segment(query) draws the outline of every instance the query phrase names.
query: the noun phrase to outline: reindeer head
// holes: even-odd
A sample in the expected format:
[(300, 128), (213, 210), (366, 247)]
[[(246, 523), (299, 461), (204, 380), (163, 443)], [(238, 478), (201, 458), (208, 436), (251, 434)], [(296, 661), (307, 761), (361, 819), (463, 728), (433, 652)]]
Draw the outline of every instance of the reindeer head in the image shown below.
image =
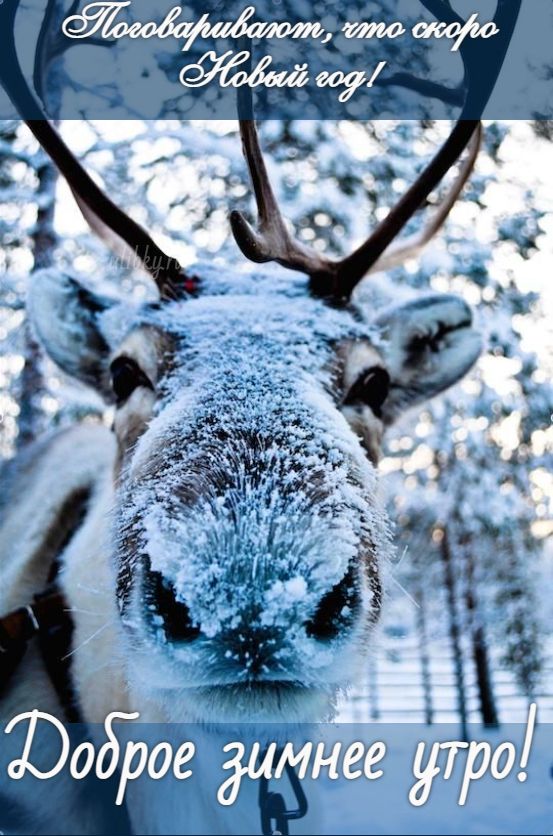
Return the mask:
[[(337, 294), (331, 289), (344, 268), (338, 264), (323, 272), (319, 255), (309, 281), (305, 276), (241, 274), (201, 269), (201, 286), (183, 273), (157, 276), (162, 301), (129, 312), (129, 305), (104, 299), (71, 278), (49, 270), (35, 277), (29, 301), (30, 312), (45, 349), (66, 372), (95, 387), (115, 406), (114, 430), (118, 446), (112, 556), (115, 587), (126, 644), (129, 679), (150, 698), (164, 702), (177, 699), (171, 714), (222, 720), (232, 715), (297, 718), (325, 714), (338, 688), (349, 680), (370, 646), (368, 635), (381, 606), (381, 570), (390, 549), (389, 525), (377, 498), (375, 474), (383, 433), (403, 411), (454, 384), (476, 360), (480, 344), (468, 306), (459, 298), (444, 295), (419, 298), (376, 314), (370, 305), (350, 298), (350, 287)], [(271, 232), (252, 233), (240, 216), (233, 216), (242, 247), (280, 258), (295, 245)], [(248, 154), (254, 180), (263, 177), (259, 214), (281, 225), (281, 219), (266, 207), (272, 196), (260, 156)], [(458, 191), (474, 161), (479, 131), (454, 189)], [(242, 124), (243, 135), (259, 150), (252, 122)], [(118, 307), (125, 324), (120, 337), (114, 338)]]
[(115, 406), (114, 428), (119, 450), (112, 561), (115, 587), (128, 649), (128, 676), (156, 700), (179, 699), (172, 712), (221, 720), (235, 712), (292, 719), (319, 715), (338, 687), (347, 682), (370, 647), (368, 632), (378, 617), (381, 601), (381, 569), (390, 549), (388, 524), (376, 495), (375, 468), (383, 432), (404, 409), (425, 400), (458, 380), (475, 360), (480, 350), (467, 305), (456, 297), (431, 295), (392, 309), (373, 319), (363, 307), (334, 308), (306, 293), (305, 283), (250, 276), (207, 280), (202, 297), (143, 308), (121, 342), (110, 346), (101, 330), (107, 304), (68, 277), (45, 272), (35, 278), (29, 306), (44, 347), (67, 372), (96, 385)]
[[(293, 720), (321, 718), (370, 647), (369, 634), (381, 607), (381, 572), (390, 548), (389, 524), (378, 502), (375, 475), (383, 434), (403, 411), (439, 393), (459, 380), (475, 361), (481, 348), (467, 303), (454, 296), (425, 296), (377, 313), (353, 291), (365, 274), (390, 267), (419, 250), (443, 223), (471, 172), (479, 147), (480, 123), (461, 119), (428, 167), (375, 231), (352, 255), (336, 262), (293, 239), (284, 223), (267, 175), (253, 119), (240, 119), (242, 139), (258, 206), (259, 224), (255, 231), (238, 212), (230, 215), (234, 235), (242, 251), (255, 262), (275, 261), (303, 276), (239, 274), (203, 268), (200, 281), (161, 251), (146, 232), (117, 208), (89, 177), (49, 123), (40, 117), (27, 124), (63, 172), (90, 226), (115, 247), (139, 257), (158, 285), (160, 300), (129, 313), (127, 303), (104, 299), (72, 278), (49, 271), (34, 278), (29, 311), (46, 351), (67, 373), (97, 388), (115, 407), (114, 427), (118, 448), (111, 557), (130, 689), (165, 707), (170, 716), (222, 721), (231, 717)], [(395, 236), (469, 146), (468, 154), (451, 189), (419, 237), (394, 246)], [(118, 310), (125, 312), (125, 329), (115, 338), (113, 324)], [(30, 94), (20, 76), (20, 87), (9, 91), (16, 103)]]

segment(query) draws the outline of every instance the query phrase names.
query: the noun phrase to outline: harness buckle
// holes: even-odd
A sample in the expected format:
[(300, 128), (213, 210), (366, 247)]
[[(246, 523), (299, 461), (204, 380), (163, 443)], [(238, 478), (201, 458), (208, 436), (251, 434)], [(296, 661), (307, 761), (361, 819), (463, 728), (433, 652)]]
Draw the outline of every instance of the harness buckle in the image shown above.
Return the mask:
[[(269, 790), (269, 779), (263, 776), (260, 780), (259, 795), (258, 801), (260, 810), (261, 822), (261, 828), (263, 836), (289, 836), (289, 821), (300, 819), (305, 816), (308, 810), (308, 803), (300, 781), (294, 769), (290, 764), (286, 764), (285, 769), (298, 807), (288, 810), (283, 795)], [(282, 751), (278, 750), (277, 755)]]
[(26, 605), (25, 610), (36, 634), (40, 631), (40, 625), (35, 612), (32, 605)]

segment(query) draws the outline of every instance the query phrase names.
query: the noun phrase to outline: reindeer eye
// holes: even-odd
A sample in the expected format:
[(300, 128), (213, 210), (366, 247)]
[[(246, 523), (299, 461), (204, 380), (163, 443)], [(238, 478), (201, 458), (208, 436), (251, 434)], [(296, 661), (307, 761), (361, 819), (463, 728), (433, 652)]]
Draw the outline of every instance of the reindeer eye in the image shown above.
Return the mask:
[(116, 398), (116, 402), (118, 406), (122, 405), (138, 387), (142, 386), (153, 389), (152, 383), (134, 360), (125, 356), (114, 359), (110, 367), (112, 382), (112, 387)]
[(363, 404), (370, 407), (376, 417), (382, 418), (382, 407), (388, 395), (390, 387), (390, 377), (387, 371), (380, 367), (372, 367), (364, 372), (351, 387), (344, 400), (344, 405), (350, 405)]

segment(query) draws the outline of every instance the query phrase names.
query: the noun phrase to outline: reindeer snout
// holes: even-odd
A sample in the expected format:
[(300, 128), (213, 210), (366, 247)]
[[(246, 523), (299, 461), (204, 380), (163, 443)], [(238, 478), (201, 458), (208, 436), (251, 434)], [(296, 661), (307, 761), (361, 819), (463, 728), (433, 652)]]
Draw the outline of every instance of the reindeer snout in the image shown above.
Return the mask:
[[(298, 627), (303, 635), (318, 642), (326, 642), (346, 635), (354, 625), (362, 604), (357, 574), (351, 565), (342, 579), (321, 596), (316, 606), (308, 605), (308, 590), (305, 584), (300, 585), (297, 578), (275, 585), (270, 591), (270, 606), (264, 608), (260, 603), (246, 605), (243, 612), (237, 613), (233, 623), (224, 627), (218, 635), (205, 634), (200, 623), (195, 622), (186, 603), (178, 599), (173, 586), (158, 572), (149, 571), (147, 584), (150, 621), (155, 632), (162, 626), (165, 640), (173, 644), (189, 643), (202, 637), (220, 645), (227, 660), (240, 663), (251, 677), (261, 677), (271, 673), (274, 659), (278, 659), (280, 650)], [(292, 585), (295, 589), (295, 595), (289, 595)], [(305, 617), (301, 618), (302, 609)]]
[(353, 567), (351, 565), (341, 581), (334, 586), (322, 597), (314, 614), (305, 624), (307, 634), (321, 641), (333, 639), (352, 626), (356, 615), (360, 607), (360, 594)]

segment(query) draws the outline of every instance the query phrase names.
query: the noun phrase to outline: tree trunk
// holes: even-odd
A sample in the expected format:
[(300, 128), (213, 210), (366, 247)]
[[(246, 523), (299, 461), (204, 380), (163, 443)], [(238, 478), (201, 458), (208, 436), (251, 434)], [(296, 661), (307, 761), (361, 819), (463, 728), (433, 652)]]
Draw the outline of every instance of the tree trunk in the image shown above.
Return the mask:
[(432, 681), (430, 669), (430, 658), (428, 650), (428, 634), (427, 629), (424, 592), (422, 586), (419, 586), (416, 591), (416, 599), (420, 605), (416, 611), (416, 626), (418, 637), (421, 666), (421, 673), (424, 703), (425, 724), (432, 725), (434, 716), (432, 694)]
[(500, 725), (493, 688), (489, 655), (484, 625), (479, 621), (477, 600), (474, 575), (475, 571), (473, 555), (469, 543), (463, 544), (467, 550), (466, 566), (467, 578), (467, 585), (465, 598), (466, 606), (470, 616), (472, 652), (476, 675), (481, 717), (485, 727), (496, 728)]
[(380, 716), (378, 693), (377, 670), (377, 661), (375, 656), (370, 655), (368, 660), (367, 671), (368, 690), (370, 711), (370, 716), (371, 720), (375, 721), (379, 720)]
[(481, 716), (484, 726), (491, 728), (497, 728), (499, 725), (499, 719), (493, 689), (487, 644), (483, 627), (479, 626), (474, 629), (472, 633), (473, 656), (477, 677)]
[(449, 619), (449, 629), (450, 639), (453, 655), (454, 671), (457, 694), (457, 707), (461, 729), (461, 735), (464, 740), (468, 740), (466, 690), (463, 654), (462, 650), (457, 601), (457, 587), (452, 555), (448, 538), (447, 529), (444, 528), (440, 551), (444, 574), (447, 607)]
[[(35, 439), (40, 432), (42, 415), (41, 399), (46, 389), (41, 368), (42, 352), (27, 321), (24, 327), (24, 365), (21, 375), (19, 401), (20, 410), (18, 424), (17, 448), (21, 449)], [(53, 164), (46, 158), (37, 170), (38, 184), (36, 195), (39, 204), (35, 226), (31, 236), (34, 267), (29, 280), (34, 281), (34, 274), (37, 270), (52, 266), (56, 239), (54, 228), (55, 194), (58, 172)]]

